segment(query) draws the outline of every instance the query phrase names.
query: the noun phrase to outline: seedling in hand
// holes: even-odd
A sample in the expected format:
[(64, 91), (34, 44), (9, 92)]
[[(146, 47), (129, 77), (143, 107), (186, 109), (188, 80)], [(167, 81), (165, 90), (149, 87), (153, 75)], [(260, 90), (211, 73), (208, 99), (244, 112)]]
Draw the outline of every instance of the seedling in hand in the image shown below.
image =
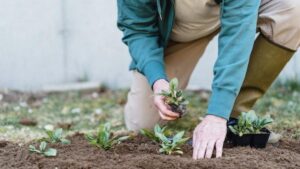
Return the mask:
[(162, 128), (157, 124), (156, 124), (154, 128), (154, 131), (151, 131), (147, 129), (144, 129), (140, 130), (140, 133), (151, 140), (158, 143), (160, 142), (160, 138), (156, 136), (159, 132), (160, 133), (164, 135), (166, 135), (166, 126)]
[(47, 148), (47, 142), (43, 141), (42, 141), (39, 146), (39, 149), (35, 149), (37, 148), (33, 145), (30, 145), (29, 147), (29, 151), (32, 152), (33, 152), (44, 155), (46, 157), (53, 157), (57, 155), (57, 150), (53, 148)]
[(70, 144), (70, 141), (67, 139), (63, 138), (63, 130), (64, 129), (60, 128), (53, 131), (51, 130), (46, 130), (46, 135), (47, 133), (48, 138), (44, 138), (41, 140), (46, 141), (52, 143), (59, 143), (66, 144)]
[(121, 142), (126, 140), (130, 138), (130, 136), (113, 136), (112, 132), (111, 131), (111, 125), (110, 123), (106, 123), (102, 125), (101, 124), (98, 130), (98, 132), (96, 136), (91, 135), (93, 134), (88, 134), (87, 133), (86, 138), (90, 143), (90, 144), (94, 145), (105, 150), (109, 150), (110, 149), (115, 145), (121, 143)]
[(178, 113), (179, 113), (180, 117), (186, 113), (186, 107), (188, 103), (188, 102), (183, 95), (183, 94), (182, 90), (179, 90), (178, 87), (179, 83), (177, 78), (175, 78), (171, 80), (169, 84), (169, 91), (163, 91), (158, 95), (164, 96), (165, 100), (165, 103), (169, 105), (170, 106), (172, 111)]

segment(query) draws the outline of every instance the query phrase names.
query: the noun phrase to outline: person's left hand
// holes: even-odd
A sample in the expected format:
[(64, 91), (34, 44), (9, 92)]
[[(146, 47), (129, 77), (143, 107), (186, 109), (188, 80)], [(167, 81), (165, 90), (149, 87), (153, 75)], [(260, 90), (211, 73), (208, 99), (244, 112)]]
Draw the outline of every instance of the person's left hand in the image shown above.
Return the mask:
[(227, 131), (227, 127), (226, 124), (227, 120), (224, 119), (213, 115), (207, 115), (203, 120), (195, 129), (193, 135), (193, 159), (211, 158), (214, 150), (216, 147), (216, 157), (218, 158), (222, 156), (223, 148), (223, 146)]

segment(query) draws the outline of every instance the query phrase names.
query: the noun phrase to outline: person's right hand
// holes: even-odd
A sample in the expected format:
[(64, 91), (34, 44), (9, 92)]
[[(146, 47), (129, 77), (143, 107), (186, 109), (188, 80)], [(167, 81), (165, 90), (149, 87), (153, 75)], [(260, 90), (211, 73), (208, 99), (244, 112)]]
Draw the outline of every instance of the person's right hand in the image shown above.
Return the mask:
[(162, 92), (163, 91), (168, 91), (169, 89), (169, 82), (163, 79), (160, 79), (155, 82), (153, 86), (154, 96), (154, 103), (157, 108), (159, 112), (160, 117), (164, 120), (171, 121), (176, 120), (178, 117), (179, 119), (179, 114), (171, 111), (169, 106), (165, 104), (165, 98), (162, 96), (158, 94)]

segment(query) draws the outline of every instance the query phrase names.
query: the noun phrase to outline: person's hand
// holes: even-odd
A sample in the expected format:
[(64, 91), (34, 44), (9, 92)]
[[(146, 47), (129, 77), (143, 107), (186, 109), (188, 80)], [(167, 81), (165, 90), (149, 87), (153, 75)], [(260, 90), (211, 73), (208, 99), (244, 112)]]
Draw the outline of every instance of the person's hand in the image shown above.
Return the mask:
[(170, 121), (175, 120), (178, 118), (179, 118), (179, 114), (171, 111), (169, 106), (165, 104), (164, 97), (158, 94), (161, 93), (164, 89), (164, 91), (168, 91), (169, 89), (169, 82), (163, 79), (160, 79), (155, 82), (153, 86), (154, 96), (154, 103), (157, 108), (159, 112), (160, 117), (164, 120)]
[(218, 158), (222, 156), (224, 140), (225, 140), (227, 129), (226, 124), (227, 120), (224, 119), (213, 115), (207, 115), (203, 120), (195, 129), (193, 135), (193, 159), (211, 158), (213, 153), (214, 149), (216, 149), (216, 157)]

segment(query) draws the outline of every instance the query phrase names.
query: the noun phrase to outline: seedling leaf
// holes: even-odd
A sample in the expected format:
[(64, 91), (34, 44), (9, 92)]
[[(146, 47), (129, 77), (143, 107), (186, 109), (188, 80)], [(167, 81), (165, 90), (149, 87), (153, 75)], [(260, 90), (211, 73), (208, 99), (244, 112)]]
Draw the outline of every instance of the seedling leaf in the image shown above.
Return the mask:
[(43, 151), (41, 152), (45, 151), (47, 144), (47, 143), (43, 141), (44, 142), (41, 142), (39, 147), (40, 151)]
[(61, 140), (62, 144), (70, 144), (71, 143), (70, 140), (64, 138), (62, 139)]
[(57, 150), (52, 148), (48, 148), (50, 149), (47, 149), (44, 153), (45, 156), (49, 157), (53, 157), (57, 155)]
[(62, 138), (63, 129), (61, 128), (58, 129), (54, 131), (54, 135), (53, 138), (57, 140), (58, 140)]
[(181, 116), (186, 113), (186, 107), (188, 103), (183, 95), (183, 91), (178, 89), (179, 83), (177, 78), (175, 78), (171, 80), (169, 84), (169, 91), (162, 91), (159, 95), (163, 96), (166, 104), (168, 104), (171, 108), (172, 111), (175, 112), (179, 113), (180, 115)]
[[(183, 153), (180, 146), (181, 146), (186, 143), (189, 138), (183, 138), (184, 134), (184, 131), (179, 132), (174, 136), (169, 138), (165, 135), (165, 131), (166, 127), (161, 128), (158, 124), (154, 128), (154, 135), (153, 133), (149, 134), (149, 133), (146, 135), (150, 135), (153, 141), (159, 140), (156, 142), (160, 143), (160, 147), (159, 152), (162, 153), (169, 155), (170, 155), (173, 153), (179, 154), (183, 154)], [(147, 130), (146, 134), (148, 132)]]
[(94, 145), (105, 150), (109, 150), (111, 148), (115, 145), (121, 143), (121, 142), (126, 140), (130, 138), (130, 136), (113, 136), (112, 138), (111, 127), (110, 123), (106, 123), (104, 124), (99, 126), (98, 133), (97, 132), (97, 137), (92, 136), (94, 135), (88, 134), (87, 133), (86, 138), (90, 143), (90, 144)]
[(156, 133), (163, 133), (161, 134), (166, 135), (166, 126), (162, 128), (157, 124), (156, 124), (154, 128), (154, 131), (151, 131), (147, 129), (144, 129), (140, 130), (140, 132), (141, 134), (155, 142), (159, 143), (160, 141), (160, 140), (156, 135)]
[(44, 138), (40, 140), (42, 141), (46, 141), (52, 143), (56, 143), (69, 144), (71, 143), (70, 140), (63, 138), (63, 130), (64, 129), (60, 128), (53, 131), (49, 130), (46, 130), (46, 134), (48, 135), (48, 138)]
[(53, 148), (48, 148), (47, 150), (47, 142), (43, 141), (42, 141), (39, 146), (39, 151), (38, 148), (37, 150), (35, 146), (31, 145), (29, 145), (29, 150), (30, 152), (34, 152), (40, 154), (41, 154), (47, 157), (52, 157), (57, 155), (57, 150)]

